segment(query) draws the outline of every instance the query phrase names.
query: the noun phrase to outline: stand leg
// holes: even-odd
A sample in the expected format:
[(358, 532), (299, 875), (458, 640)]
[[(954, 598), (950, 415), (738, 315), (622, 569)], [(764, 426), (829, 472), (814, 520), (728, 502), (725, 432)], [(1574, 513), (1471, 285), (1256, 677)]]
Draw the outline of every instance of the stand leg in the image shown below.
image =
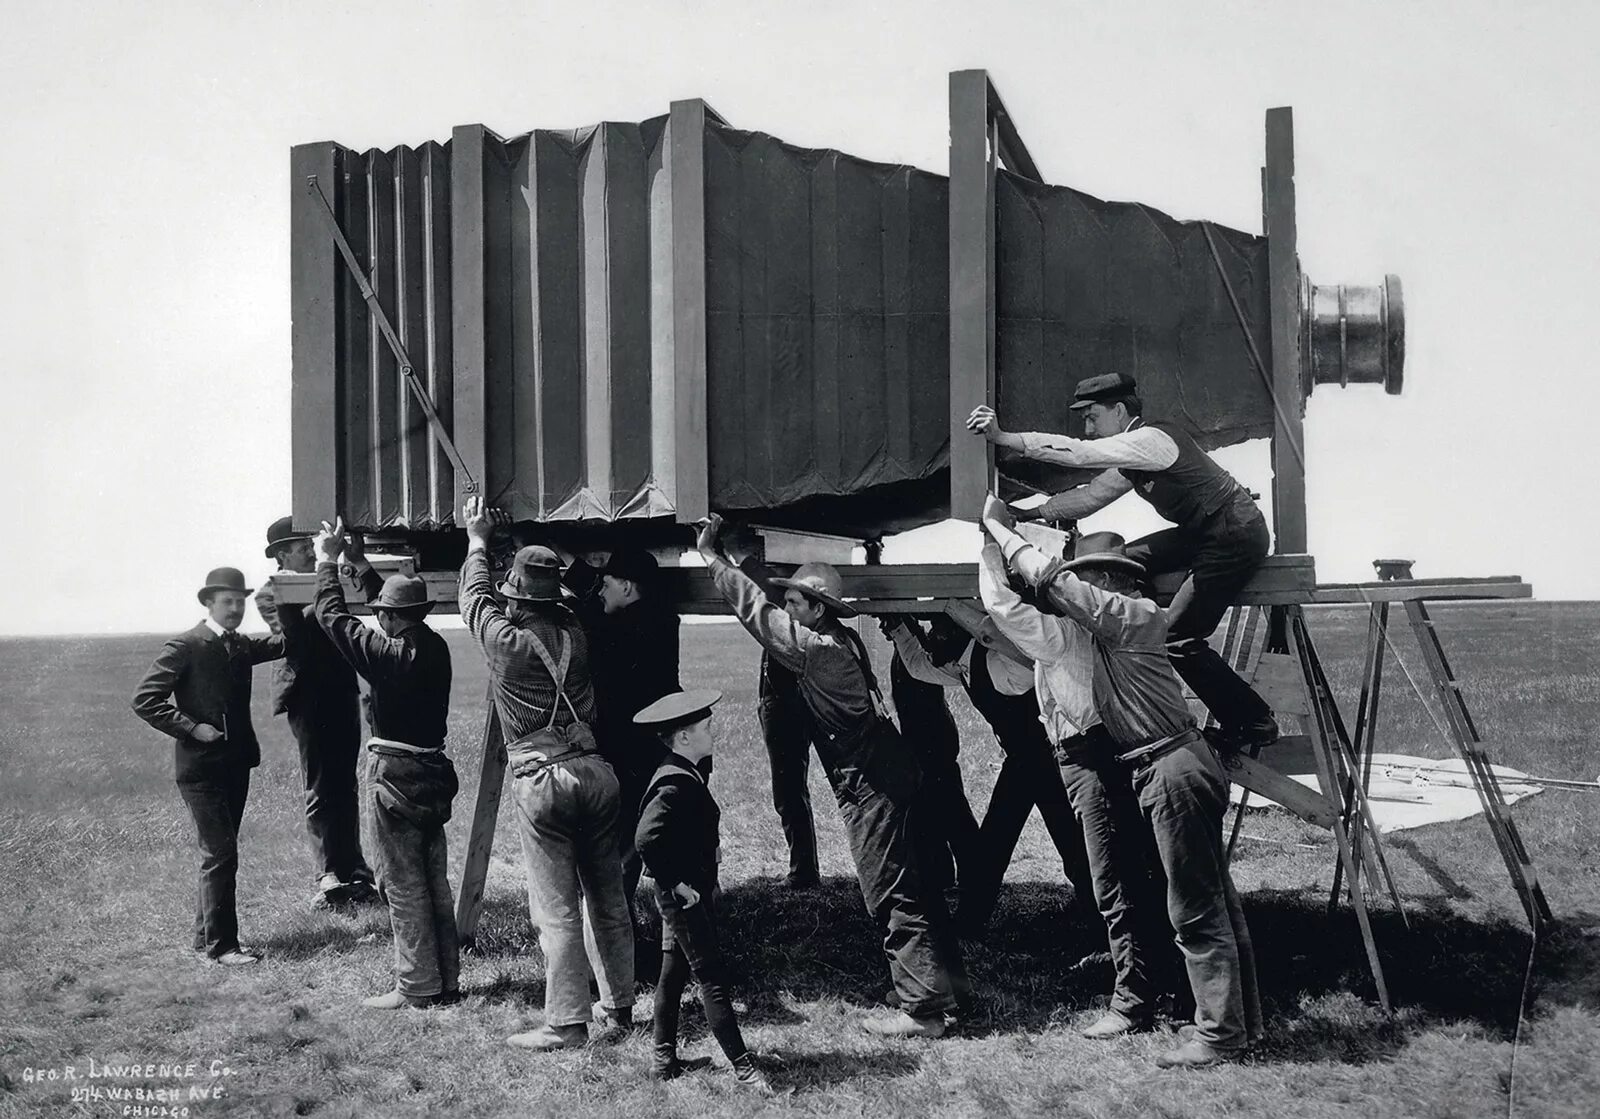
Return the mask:
[(472, 948), (482, 907), (483, 895), (498, 813), (504, 791), (507, 759), (502, 728), (491, 689), (488, 699), (482, 743), (482, 758), (473, 820), (460, 888), (458, 892), (456, 917), (459, 936), (464, 949)]
[[(1375, 603), (1370, 607), (1368, 636), (1360, 697), (1355, 725), (1354, 748), (1360, 771), (1361, 788), (1364, 795), (1370, 788), (1370, 778), (1380, 698), (1389, 609), (1389, 603)], [(1342, 868), (1336, 866), (1330, 908), (1335, 904), (1340, 890)], [(1358, 834), (1353, 839), (1359, 863), (1362, 837)], [(1409, 926), (1403, 907), (1399, 907), (1402, 919)], [(1351, 795), (1347, 793), (1346, 800), (1348, 805)]]
[[(1331, 800), (1337, 788), (1335, 773), (1335, 737), (1340, 731), (1335, 724), (1337, 714), (1320, 676), (1320, 667), (1299, 607), (1286, 607), (1285, 612), (1289, 638), (1300, 661), (1305, 678), (1312, 691), (1310, 725), (1312, 752), (1318, 767), (1319, 782), (1325, 795)], [(1343, 821), (1335, 814), (1332, 827), (1373, 976), (1380, 1005), (1389, 1013), (1392, 1009), (1372, 929), (1358, 870)]]
[(1553, 915), (1500, 788), (1475, 726), (1466, 708), (1433, 623), (1423, 601), (1405, 602), (1406, 613), (1417, 638), (1448, 722), (1454, 743), (1464, 761), (1490, 828), (1531, 926), (1537, 931), (1541, 923), (1553, 921)]
[[(1366, 794), (1367, 784), (1361, 779), (1362, 763), (1347, 731), (1337, 705), (1333, 700), (1331, 687), (1307, 631), (1306, 639), (1315, 690), (1324, 698), (1339, 751), (1334, 760), (1345, 769), (1342, 806), (1345, 828), (1352, 836), (1353, 852), (1357, 854), (1356, 866), (1366, 866), (1369, 885), (1375, 885), (1381, 879), (1404, 922), (1404, 906), (1388, 865)], [(1364, 831), (1366, 839), (1364, 844), (1359, 841)]]

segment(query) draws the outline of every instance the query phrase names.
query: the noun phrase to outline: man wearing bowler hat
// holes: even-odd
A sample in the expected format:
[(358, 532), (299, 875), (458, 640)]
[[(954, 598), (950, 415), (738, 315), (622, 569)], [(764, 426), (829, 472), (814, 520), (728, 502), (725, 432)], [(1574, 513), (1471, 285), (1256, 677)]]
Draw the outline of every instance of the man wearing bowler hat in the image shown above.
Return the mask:
[[(578, 619), (563, 601), (560, 557), (546, 546), (521, 547), (505, 580), (495, 589), (489, 572), (488, 547), (499, 516), (474, 496), (462, 510), (470, 546), (460, 575), (459, 608), (464, 621), (485, 654), (496, 708), (506, 739), (532, 916), (547, 963), (544, 1026), (507, 1038), (510, 1044), (539, 1052), (586, 1044), (591, 1010), (586, 952), (599, 988), (601, 1011), (610, 1027), (632, 1025), (635, 946), (622, 882), (619, 778), (598, 751), (587, 639)], [(496, 589), (507, 605), (495, 601)]]
[(435, 1006), (459, 1000), (459, 942), (447, 864), (446, 827), (458, 787), (457, 773), (444, 751), (453, 671), (447, 642), (424, 622), (434, 603), (422, 578), (404, 574), (391, 575), (368, 604), (378, 623), (378, 632), (366, 626), (347, 609), (339, 574), (339, 560), (350, 553), (350, 543), (341, 520), (332, 528), (325, 521), (313, 544), (318, 561), (314, 617), (341, 655), (369, 685), (369, 810), (394, 940), (396, 986), (390, 992), (365, 999), (363, 1005), (376, 1009)]
[(783, 609), (771, 604), (760, 586), (726, 559), (719, 549), (721, 517), (712, 515), (696, 541), (716, 586), (743, 625), (772, 657), (798, 676), (800, 694), (812, 720), (813, 741), (836, 796), (866, 906), (880, 926), (899, 1011), (863, 1022), (866, 1031), (883, 1036), (940, 1037), (946, 1032), (945, 1014), (970, 1001), (971, 991), (942, 897), (922, 884), (913, 840), (913, 809), (920, 780), (915, 759), (889, 718), (861, 639), (840, 621), (857, 613), (840, 598), (841, 582), (837, 571), (824, 562), (801, 565), (792, 578), (771, 580), (786, 590)]
[(1180, 676), (1216, 718), (1222, 729), (1221, 742), (1232, 750), (1270, 745), (1280, 733), (1270, 707), (1206, 642), (1229, 607), (1266, 558), (1270, 541), (1265, 519), (1249, 493), (1202, 449), (1181, 425), (1167, 421), (1145, 422), (1135, 378), (1112, 372), (1079, 381), (1071, 408), (1084, 414), (1085, 440), (1047, 433), (1003, 432), (992, 407), (980, 406), (971, 413), (966, 425), (993, 443), (1039, 461), (1099, 471), (1088, 484), (1056, 496), (1020, 516), (1027, 519), (1078, 519), (1097, 511), (1133, 489), (1175, 526), (1129, 543), (1125, 554), (1152, 574), (1183, 570), (1189, 574), (1169, 606), (1168, 652)]
[(601, 753), (617, 773), (621, 789), (620, 821), (625, 893), (631, 908), (642, 867), (632, 842), (641, 798), (661, 756), (660, 737), (634, 724), (634, 715), (658, 699), (679, 690), (679, 616), (659, 595), (659, 566), (650, 552), (626, 548), (613, 551), (599, 570), (574, 557), (562, 579), (575, 594), (575, 607), (589, 641), (589, 659), (597, 716), (596, 734)]
[(261, 760), (250, 712), (253, 665), (283, 657), (284, 638), (247, 636), (237, 633), (251, 591), (238, 568), (224, 567), (211, 570), (197, 596), (208, 615), (191, 629), (167, 641), (133, 694), (132, 709), (143, 721), (174, 739), (175, 778), (194, 821), (202, 856), (192, 948), (226, 967), (255, 964), (259, 957), (240, 948), (235, 900), (239, 828), (249, 789), (250, 772)]
[(1156, 1058), (1161, 1067), (1198, 1067), (1240, 1057), (1262, 1034), (1252, 947), (1246, 922), (1228, 871), (1222, 837), (1222, 821), (1228, 800), (1228, 781), (1210, 745), (1197, 729), (1166, 651), (1167, 614), (1139, 592), (1145, 568), (1114, 546), (1067, 561), (1049, 559), (1014, 531), (1014, 520), (1005, 504), (991, 494), (982, 513), (982, 525), (1002, 551), (1011, 569), (1040, 591), (1041, 605), (1057, 611), (1087, 634), (1093, 642), (1093, 695), (1097, 714), (1151, 831), (1167, 882), (1167, 914), (1185, 964), (1196, 1006), (1194, 1028), (1180, 1045)]
[[(272, 629), (284, 636), (286, 653), (274, 676), (274, 713), (285, 714), (298, 748), (305, 795), (306, 825), (317, 881), (313, 904), (320, 909), (376, 898), (372, 872), (362, 853), (356, 767), (360, 745), (357, 676), (304, 606), (277, 604), (265, 591), (257, 604)], [(316, 568), (310, 533), (294, 529), (291, 517), (281, 517), (268, 528), (265, 556), (275, 561), (279, 572), (309, 574)], [(368, 597), (377, 592), (380, 581), (358, 550), (345, 557), (356, 566)]]

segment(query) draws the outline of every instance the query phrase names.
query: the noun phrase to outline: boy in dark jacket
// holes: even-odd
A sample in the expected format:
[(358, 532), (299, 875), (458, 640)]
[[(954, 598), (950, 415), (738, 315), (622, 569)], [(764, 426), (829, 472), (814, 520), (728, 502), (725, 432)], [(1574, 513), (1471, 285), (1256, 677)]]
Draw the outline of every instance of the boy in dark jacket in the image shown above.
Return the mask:
[(202, 854), (193, 947), (216, 963), (231, 966), (255, 964), (259, 957), (240, 950), (235, 903), (239, 828), (249, 788), (250, 771), (260, 763), (260, 749), (250, 718), (252, 666), (284, 656), (283, 637), (250, 637), (236, 633), (251, 591), (238, 568), (212, 569), (197, 596), (208, 614), (201, 623), (167, 642), (135, 691), (131, 707), (139, 717), (174, 740), (176, 782), (195, 823)]
[(676, 1053), (679, 1002), (691, 972), (697, 981), (706, 1018), (716, 1040), (732, 1064), (739, 1082), (768, 1094), (772, 1089), (744, 1043), (727, 990), (726, 966), (717, 935), (714, 897), (720, 853), (718, 834), (720, 811), (705, 782), (712, 752), (711, 713), (722, 694), (714, 689), (673, 693), (640, 710), (633, 722), (658, 734), (667, 752), (646, 788), (635, 839), (637, 850), (653, 883), (663, 925), (661, 971), (655, 994), (653, 1076), (665, 1080), (710, 1063), (706, 1058), (681, 1062)]
[(422, 578), (392, 575), (369, 602), (381, 632), (371, 630), (347, 610), (339, 575), (340, 556), (363, 559), (358, 543), (346, 538), (342, 521), (331, 530), (325, 521), (314, 545), (318, 557), (315, 619), (340, 654), (370, 686), (370, 812), (393, 934), (397, 983), (392, 992), (364, 999), (364, 1005), (377, 1009), (433, 1006), (459, 1000), (459, 944), (452, 893), (447, 876), (446, 825), (458, 787), (457, 775), (444, 750), (453, 670), (448, 645), (424, 620), (433, 604)]

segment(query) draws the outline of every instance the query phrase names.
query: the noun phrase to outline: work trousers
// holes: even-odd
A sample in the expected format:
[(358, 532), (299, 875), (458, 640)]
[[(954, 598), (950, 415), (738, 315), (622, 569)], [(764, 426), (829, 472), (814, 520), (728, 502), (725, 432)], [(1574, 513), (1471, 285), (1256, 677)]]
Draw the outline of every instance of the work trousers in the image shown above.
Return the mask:
[(331, 874), (344, 884), (359, 880), (373, 882), (373, 874), (364, 857), (361, 845), (357, 769), (361, 740), (361, 729), (356, 693), (314, 694), (295, 698), (286, 717), (297, 744), (305, 794), (306, 827), (317, 877)]
[(238, 862), (238, 835), (250, 785), (250, 770), (243, 767), (199, 780), (180, 782), (177, 787), (194, 820), (201, 857), (192, 943), (194, 950), (214, 959), (239, 949), (236, 907), (236, 882)]
[(1092, 881), (1085, 849), (1085, 840), (1042, 725), (1036, 717), (1027, 725), (993, 728), (1004, 757), (979, 828), (979, 848), (982, 854), (975, 873), (962, 880), (960, 914), (962, 924), (969, 929), (981, 928), (992, 915), (1003, 879), (1030, 814), (1036, 806), (1062, 862), (1064, 875), (1087, 907)]
[(1132, 771), (1130, 779), (1141, 810), (1150, 826), (1167, 880), (1167, 913), (1194, 994), (1196, 1037), (1219, 1050), (1234, 1053), (1261, 1036), (1262, 1024), (1251, 938), (1226, 863), (1221, 826), (1228, 801), (1228, 786), (1222, 768), (1208, 744), (1196, 733), (1181, 746)]
[(681, 996), (691, 975), (697, 983), (708, 1026), (728, 1060), (734, 1061), (747, 1051), (731, 1001), (727, 968), (716, 926), (715, 901), (711, 888), (701, 890), (699, 903), (687, 908), (677, 895), (654, 884), (653, 891), (662, 919), (662, 964), (654, 999), (653, 1040), (656, 1045), (676, 1044)]
[(1115, 976), (1110, 1008), (1144, 1024), (1153, 1018), (1167, 951), (1161, 881), (1152, 874), (1150, 835), (1131, 784), (1128, 768), (1115, 761), (1105, 747), (1058, 755), (1060, 778), (1080, 826), (1095, 903), (1105, 926)]
[(763, 654), (758, 711), (770, 767), (773, 808), (778, 814), (788, 850), (788, 879), (792, 884), (809, 885), (820, 881), (816, 834), (808, 783), (813, 720), (799, 692), (795, 676), (786, 669), (770, 663), (770, 657)]
[(448, 878), (447, 842), (444, 826), (420, 827), (381, 803), (375, 792), (369, 802), (378, 859), (393, 935), (397, 988), (407, 996), (425, 997), (459, 991), (459, 942), (452, 891)]
[(958, 882), (963, 905), (969, 881), (981, 876), (982, 853), (978, 825), (966, 797), (959, 759), (960, 734), (946, 706), (945, 687), (914, 679), (896, 657), (890, 662), (891, 692), (900, 721), (901, 738), (914, 755), (922, 776), (918, 791), (914, 835), (923, 882), (928, 891), (952, 895)]
[(881, 931), (893, 985), (902, 1010), (914, 1017), (930, 1017), (971, 1001), (971, 985), (964, 968), (958, 940), (941, 894), (925, 888), (918, 865), (914, 836), (918, 776), (914, 760), (892, 727), (867, 732), (877, 740), (863, 748), (841, 750), (837, 756), (851, 760), (827, 766), (866, 907)]
[(546, 960), (545, 1024), (556, 1027), (588, 1022), (591, 1016), (588, 976), (592, 967), (603, 1008), (617, 1011), (634, 1005), (634, 947), (628, 907), (623, 892), (619, 826), (619, 782), (610, 765), (596, 754), (588, 753), (539, 768), (527, 777), (514, 777), (513, 786), (532, 917)]
[(1232, 502), (1198, 525), (1166, 529), (1127, 544), (1126, 556), (1143, 564), (1151, 575), (1174, 571), (1189, 572), (1167, 610), (1169, 625), (1167, 647), (1174, 668), (1225, 730), (1236, 730), (1265, 722), (1273, 717), (1269, 705), (1233, 671), (1207, 640), (1267, 555), (1271, 538), (1263, 516), (1248, 494), (1239, 493)]

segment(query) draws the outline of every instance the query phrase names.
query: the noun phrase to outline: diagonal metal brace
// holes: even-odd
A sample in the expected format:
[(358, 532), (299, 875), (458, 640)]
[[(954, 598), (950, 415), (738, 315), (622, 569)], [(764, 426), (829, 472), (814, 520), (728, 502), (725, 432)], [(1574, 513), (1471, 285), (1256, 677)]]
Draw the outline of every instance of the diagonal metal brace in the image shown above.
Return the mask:
[(423, 412), (435, 437), (459, 478), (464, 479), (462, 490), (467, 495), (478, 494), (478, 484), (455, 445), (424, 385), (418, 377), (407, 352), (340, 227), (328, 199), (321, 190), (317, 175), (307, 177), (307, 190), (320, 204), (319, 209), (352, 277), (399, 365), (401, 373)]

